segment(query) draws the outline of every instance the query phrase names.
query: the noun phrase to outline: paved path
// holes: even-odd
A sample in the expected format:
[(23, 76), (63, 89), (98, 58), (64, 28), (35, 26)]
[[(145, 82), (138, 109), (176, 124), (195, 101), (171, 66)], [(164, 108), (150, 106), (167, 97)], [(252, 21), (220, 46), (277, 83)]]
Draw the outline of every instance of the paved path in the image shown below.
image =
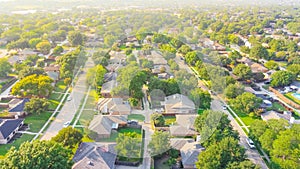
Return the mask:
[(63, 106), (60, 112), (56, 117), (42, 137), (41, 140), (49, 140), (59, 132), (63, 127), (65, 122), (72, 121), (76, 113), (79, 108), (80, 104), (86, 93), (87, 88), (86, 77), (86, 73), (88, 69), (94, 66), (94, 64), (91, 58), (89, 57), (83, 69), (83, 73), (80, 74), (78, 79), (70, 95), (72, 99), (72, 100), (66, 102)]
[(0, 94), (0, 98), (4, 96), (4, 97), (9, 95), (11, 88), (18, 82), (20, 81), (18, 79), (17, 81), (4, 91)]

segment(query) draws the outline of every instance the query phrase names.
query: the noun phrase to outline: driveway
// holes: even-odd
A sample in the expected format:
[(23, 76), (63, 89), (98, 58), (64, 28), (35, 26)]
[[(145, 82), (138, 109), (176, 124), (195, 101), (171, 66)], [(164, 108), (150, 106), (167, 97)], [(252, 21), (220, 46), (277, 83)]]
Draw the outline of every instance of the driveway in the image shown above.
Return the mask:
[(87, 92), (86, 75), (88, 69), (94, 67), (94, 64), (91, 58), (89, 57), (83, 69), (83, 73), (80, 74), (76, 83), (70, 95), (72, 99), (70, 101), (66, 101), (59, 113), (43, 135), (41, 139), (42, 140), (49, 140), (57, 134), (63, 127), (65, 122), (72, 121), (76, 113), (79, 108), (80, 104), (86, 93)]

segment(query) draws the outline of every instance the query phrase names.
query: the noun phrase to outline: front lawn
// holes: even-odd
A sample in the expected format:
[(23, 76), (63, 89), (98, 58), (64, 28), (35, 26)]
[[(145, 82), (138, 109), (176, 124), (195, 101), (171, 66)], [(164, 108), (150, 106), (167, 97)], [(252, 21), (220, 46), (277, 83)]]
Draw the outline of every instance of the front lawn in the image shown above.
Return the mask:
[(60, 92), (64, 92), (65, 91), (67, 87), (62, 80), (61, 80), (57, 82), (55, 86), (55, 90), (53, 91)]
[(143, 115), (139, 114), (132, 114), (128, 115), (128, 120), (136, 120), (140, 122), (142, 122), (146, 119), (145, 118)]
[(258, 119), (261, 120), (261, 118), (256, 116), (254, 116), (252, 117), (245, 113), (238, 111), (234, 110), (237, 115), (243, 122), (246, 126), (250, 126), (254, 121)]
[(169, 125), (167, 126), (172, 125), (176, 123), (176, 117), (174, 116), (164, 116), (165, 121), (165, 125)]
[(24, 123), (29, 124), (30, 129), (27, 131), (34, 132), (39, 132), (39, 131), (47, 121), (50, 117), (52, 113), (48, 112), (44, 112), (38, 115), (39, 114), (31, 114), (25, 117), (25, 119)]
[(15, 148), (19, 148), (19, 147), (23, 142), (30, 141), (33, 139), (34, 135), (24, 134), (21, 137), (21, 138), (16, 139), (13, 143), (2, 145), (0, 145), (0, 158), (4, 156), (12, 146), (17, 147)]

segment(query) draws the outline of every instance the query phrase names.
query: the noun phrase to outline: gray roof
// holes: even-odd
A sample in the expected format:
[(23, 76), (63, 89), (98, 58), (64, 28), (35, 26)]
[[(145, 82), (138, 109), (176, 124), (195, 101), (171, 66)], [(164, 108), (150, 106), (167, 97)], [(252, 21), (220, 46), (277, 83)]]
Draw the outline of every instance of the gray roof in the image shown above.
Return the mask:
[(195, 106), (194, 102), (187, 97), (187, 96), (179, 94), (173, 94), (175, 95), (171, 95), (165, 98), (165, 108), (166, 112), (172, 111), (172, 109), (175, 110), (195, 110)]
[(81, 143), (76, 152), (73, 158), (73, 160), (75, 163), (72, 168), (75, 169), (84, 169), (82, 168), (91, 169), (111, 169), (115, 167), (116, 153), (114, 148), (116, 144), (114, 143), (99, 144), (95, 143), (88, 143), (82, 142), (84, 143)]
[(17, 129), (24, 120), (22, 119), (0, 119), (0, 139), (6, 139), (11, 133)]
[(100, 98), (98, 102), (98, 110), (99, 110), (104, 113), (118, 112), (121, 115), (127, 115), (131, 112), (131, 108), (129, 104), (124, 102), (122, 98)]
[(101, 89), (101, 93), (110, 93), (111, 92), (113, 88), (117, 86), (116, 80), (113, 80), (109, 81), (103, 84)]
[(177, 150), (180, 150), (185, 144), (194, 142), (195, 141), (191, 138), (172, 138), (170, 139), (171, 147)]
[[(25, 103), (30, 101), (30, 99), (26, 98), (25, 99), (17, 100), (16, 101), (17, 103), (12, 106), (14, 107), (12, 107), (7, 111), (11, 113), (18, 112), (22, 112), (24, 111)], [(12, 102), (8, 103), (10, 104), (14, 102), (13, 100)]]
[(127, 123), (127, 119), (126, 116), (114, 115), (95, 115), (92, 121), (91, 121), (89, 126), (88, 129), (95, 132), (99, 134), (110, 134), (112, 129), (113, 124)]
[(194, 166), (195, 169), (196, 167), (195, 162), (198, 161), (198, 157), (201, 152), (201, 151), (205, 150), (199, 143), (195, 142), (191, 143), (186, 143), (180, 150), (182, 161), (183, 166)]
[(170, 126), (170, 134), (173, 136), (189, 136), (199, 134), (192, 128), (190, 128), (187, 126), (173, 125), (175, 126)]

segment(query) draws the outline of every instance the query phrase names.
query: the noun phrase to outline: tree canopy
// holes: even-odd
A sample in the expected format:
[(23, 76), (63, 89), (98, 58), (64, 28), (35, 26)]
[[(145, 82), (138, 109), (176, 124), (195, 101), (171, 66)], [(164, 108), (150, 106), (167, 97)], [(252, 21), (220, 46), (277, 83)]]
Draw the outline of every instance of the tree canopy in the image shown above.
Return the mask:
[(73, 148), (77, 146), (81, 141), (81, 140), (83, 137), (82, 133), (78, 130), (73, 128), (70, 126), (62, 129), (61, 129), (57, 135), (51, 139), (53, 141), (59, 143), (61, 143), (64, 147), (69, 148)]
[(292, 73), (288, 71), (278, 71), (276, 72), (271, 75), (271, 79), (272, 79), (270, 84), (271, 84), (272, 87), (276, 87), (285, 86), (291, 84), (295, 79), (295, 75)]
[(170, 134), (168, 132), (160, 131), (155, 131), (153, 135), (152, 134), (151, 139), (148, 145), (148, 147), (150, 150), (151, 157), (152, 156), (158, 156), (166, 152), (171, 149), (170, 140)]

